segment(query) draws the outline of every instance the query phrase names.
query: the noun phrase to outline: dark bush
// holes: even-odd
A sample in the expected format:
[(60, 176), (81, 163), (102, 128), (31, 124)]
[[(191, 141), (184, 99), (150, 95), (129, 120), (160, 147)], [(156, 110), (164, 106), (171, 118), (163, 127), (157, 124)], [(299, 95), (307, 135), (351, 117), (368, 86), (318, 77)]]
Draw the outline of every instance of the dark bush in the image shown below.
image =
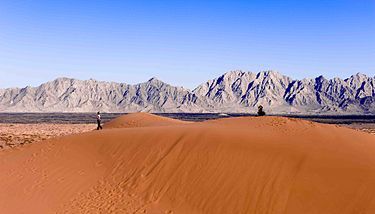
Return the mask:
[(260, 106), (258, 106), (258, 113), (257, 111), (258, 116), (264, 116), (266, 114), (263, 110), (263, 108), (260, 104)]

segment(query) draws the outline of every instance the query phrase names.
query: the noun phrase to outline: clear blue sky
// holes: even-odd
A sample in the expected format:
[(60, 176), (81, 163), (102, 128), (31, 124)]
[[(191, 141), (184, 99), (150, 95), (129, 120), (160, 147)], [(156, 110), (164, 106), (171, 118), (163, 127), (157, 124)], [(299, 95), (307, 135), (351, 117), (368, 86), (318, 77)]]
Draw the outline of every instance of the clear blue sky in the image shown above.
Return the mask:
[(171, 84), (192, 88), (229, 70), (240, 69), (257, 72), (261, 70), (276, 70), (293, 78), (313, 77), (323, 75), (329, 78), (336, 76), (344, 78), (358, 72), (375, 76), (375, 0), (287, 0), (205, 1), (201, 0), (161, 1), (150, 1), (60, 0), (49, 1), (33, 0), (0, 0), (0, 88), (15, 86), (35, 85), (62, 76), (84, 79), (92, 78), (102, 80), (131, 83), (143, 82), (154, 76)]

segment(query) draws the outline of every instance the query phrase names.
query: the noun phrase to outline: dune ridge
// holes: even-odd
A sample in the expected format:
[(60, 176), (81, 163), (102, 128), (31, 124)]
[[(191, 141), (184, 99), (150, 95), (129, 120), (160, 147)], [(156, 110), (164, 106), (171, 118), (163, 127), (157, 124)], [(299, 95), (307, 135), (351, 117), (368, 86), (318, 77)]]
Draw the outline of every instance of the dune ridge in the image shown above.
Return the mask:
[(116, 128), (57, 138), (38, 144), (27, 145), (20, 149), (0, 152), (0, 213), (26, 213), (31, 210), (36, 213), (244, 213), (375, 213), (375, 136), (346, 128), (315, 123), (302, 120), (277, 117), (248, 118), (244, 117), (177, 125), (160, 126), (156, 121), (152, 126), (137, 128)]
[(191, 122), (189, 122), (175, 119), (159, 116), (153, 114), (141, 112), (137, 112), (139, 113), (132, 113), (121, 116), (114, 119), (104, 124), (104, 128), (137, 128), (141, 127), (162, 126), (174, 125), (187, 124)]

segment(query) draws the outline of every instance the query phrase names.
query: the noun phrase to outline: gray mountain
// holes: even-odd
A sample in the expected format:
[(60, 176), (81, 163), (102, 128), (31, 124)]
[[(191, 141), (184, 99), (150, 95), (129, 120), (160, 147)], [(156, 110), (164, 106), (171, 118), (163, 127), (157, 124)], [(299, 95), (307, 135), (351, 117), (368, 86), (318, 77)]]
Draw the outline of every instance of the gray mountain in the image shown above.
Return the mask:
[(359, 73), (343, 80), (339, 78), (326, 79), (322, 76), (312, 79), (294, 80), (277, 72), (267, 71), (256, 73), (237, 71), (231, 71), (215, 79), (210, 80), (200, 85), (192, 91), (179, 87), (172, 86), (154, 78), (144, 83), (133, 85), (111, 82), (105, 82), (93, 80), (80, 80), (65, 78), (59, 78), (36, 87), (0, 89), (0, 112), (94, 112), (99, 110), (109, 112), (133, 112), (137, 111), (162, 112), (255, 112), (258, 105), (263, 105), (266, 112), (274, 114), (280, 113), (311, 114), (366, 114), (375, 113), (375, 77), (370, 77)]
[(284, 76), (276, 72), (271, 71), (261, 72), (257, 74), (249, 72), (233, 71), (225, 74), (215, 79), (209, 81), (197, 87), (193, 92), (203, 99), (208, 104), (209, 110), (213, 111), (217, 109), (227, 112), (243, 112), (254, 111), (258, 105), (262, 105), (268, 109), (273, 109), (274, 113), (288, 112), (291, 106), (285, 101), (283, 97), (288, 86), (291, 81), (291, 78)]
[[(93, 80), (87, 80), (83, 81), (74, 79), (64, 78), (59, 78), (53, 81), (45, 83), (37, 87), (14, 88), (0, 90), (0, 111), (7, 112), (92, 112), (97, 110), (111, 112), (130, 112), (139, 111), (162, 112), (176, 112), (183, 107), (182, 103), (190, 103), (185, 101), (186, 97), (193, 97), (190, 91), (180, 87), (174, 87), (154, 78), (144, 83), (132, 85), (110, 82), (104, 82)], [(185, 111), (189, 111), (188, 107)]]

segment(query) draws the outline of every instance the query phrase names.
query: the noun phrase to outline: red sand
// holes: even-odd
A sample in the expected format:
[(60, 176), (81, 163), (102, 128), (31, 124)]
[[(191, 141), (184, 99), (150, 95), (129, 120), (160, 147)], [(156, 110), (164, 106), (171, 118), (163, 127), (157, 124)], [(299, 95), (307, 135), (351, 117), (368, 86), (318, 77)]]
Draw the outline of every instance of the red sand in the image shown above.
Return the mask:
[(145, 127), (140, 121), (139, 128), (126, 128), (108, 129), (59, 138), (6, 151), (0, 152), (0, 213), (252, 213), (328, 213), (332, 214), (361, 213), (375, 213), (375, 136), (350, 129), (300, 120), (275, 117), (245, 118), (232, 118), (205, 122), (164, 126), (158, 125), (159, 117), (135, 114), (133, 117), (143, 116), (152, 121), (153, 126)]
[(177, 125), (182, 124), (188, 124), (189, 122), (174, 119), (165, 117), (158, 116), (153, 114), (145, 113), (142, 112), (140, 113), (127, 114), (114, 119), (104, 124), (103, 127), (107, 129), (110, 128), (135, 128), (140, 127), (161, 126)]

